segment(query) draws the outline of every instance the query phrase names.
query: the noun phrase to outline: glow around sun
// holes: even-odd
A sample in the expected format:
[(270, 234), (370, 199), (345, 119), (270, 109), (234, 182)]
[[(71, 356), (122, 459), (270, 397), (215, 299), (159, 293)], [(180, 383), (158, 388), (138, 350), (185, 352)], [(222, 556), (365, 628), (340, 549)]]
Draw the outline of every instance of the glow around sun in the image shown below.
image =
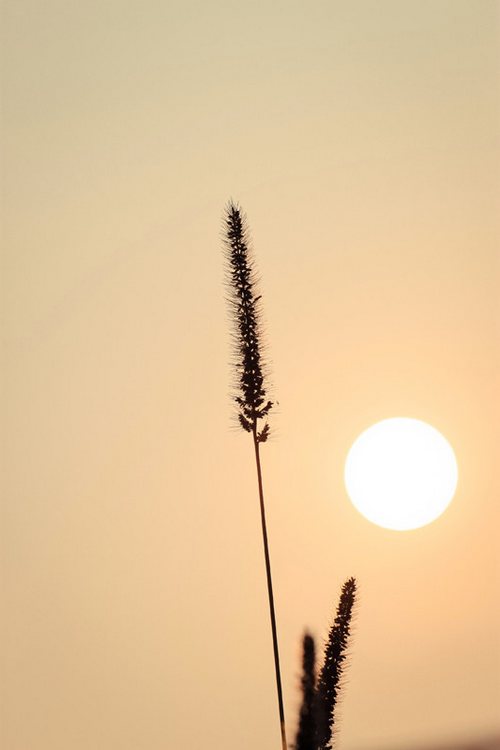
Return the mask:
[(458, 476), (457, 462), (453, 450), (447, 440), (434, 427), (417, 419), (403, 418), (390, 418), (377, 423), (367, 429), (356, 439), (347, 456), (345, 467), (345, 483), (348, 494), (353, 504), (362, 515), (370, 521), (382, 527), (400, 531), (418, 528), (432, 522), (444, 512), (455, 494)]

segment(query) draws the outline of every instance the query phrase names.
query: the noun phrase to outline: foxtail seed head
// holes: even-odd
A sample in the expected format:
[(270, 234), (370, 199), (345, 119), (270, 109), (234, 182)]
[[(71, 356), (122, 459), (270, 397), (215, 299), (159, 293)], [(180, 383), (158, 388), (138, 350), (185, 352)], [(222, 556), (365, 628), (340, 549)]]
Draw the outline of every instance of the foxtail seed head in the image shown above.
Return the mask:
[(270, 430), (267, 420), (259, 431), (258, 421), (266, 418), (273, 405), (266, 397), (260, 336), (260, 296), (256, 292), (256, 280), (249, 247), (248, 228), (239, 206), (230, 201), (226, 207), (223, 224), (223, 236), (226, 256), (228, 264), (228, 285), (230, 289), (229, 303), (234, 324), (235, 364), (237, 375), (237, 393), (234, 398), (238, 408), (238, 419), (241, 426), (245, 431), (254, 433), (258, 442), (265, 442), (269, 436)]
[(353, 612), (356, 596), (356, 582), (355, 578), (350, 578), (343, 584), (333, 626), (330, 630), (325, 650), (324, 663), (319, 676), (317, 687), (318, 710), (317, 715), (317, 744), (318, 750), (331, 750), (334, 739), (335, 717), (335, 710), (338, 705), (339, 696), (349, 640)]

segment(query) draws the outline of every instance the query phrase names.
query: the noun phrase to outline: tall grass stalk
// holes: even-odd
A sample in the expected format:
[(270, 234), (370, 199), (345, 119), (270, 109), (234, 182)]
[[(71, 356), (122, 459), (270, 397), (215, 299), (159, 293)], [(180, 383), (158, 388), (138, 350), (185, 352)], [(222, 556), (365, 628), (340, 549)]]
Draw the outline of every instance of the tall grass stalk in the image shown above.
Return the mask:
[(256, 292), (256, 278), (250, 252), (248, 231), (245, 218), (239, 206), (231, 201), (226, 207), (223, 225), (223, 238), (228, 270), (229, 303), (234, 327), (233, 331), (236, 378), (236, 391), (234, 398), (237, 408), (238, 421), (243, 430), (252, 435), (257, 473), (260, 512), (273, 646), (282, 750), (287, 749), (277, 630), (265, 508), (260, 447), (269, 437), (270, 429), (267, 418), (273, 404), (266, 396), (264, 364), (262, 353), (260, 323), (260, 296)]

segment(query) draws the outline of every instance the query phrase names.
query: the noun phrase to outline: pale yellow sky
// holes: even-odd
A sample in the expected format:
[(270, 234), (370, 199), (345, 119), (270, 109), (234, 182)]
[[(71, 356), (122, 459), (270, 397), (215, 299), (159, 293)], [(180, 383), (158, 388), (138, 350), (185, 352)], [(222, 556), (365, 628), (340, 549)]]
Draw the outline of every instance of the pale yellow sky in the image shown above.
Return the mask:
[[(367, 0), (311, 2), (201, 3), (138, 1), (5, 0), (3, 4), (2, 497), (2, 749), (7, 750), (234, 750), (274, 750), (279, 744), (272, 656), (251, 442), (231, 427), (229, 348), (219, 233), (222, 208), (231, 195), (248, 213), (262, 282), (274, 395), (281, 404), (272, 421), (275, 436), (263, 451), (289, 739), (293, 741), (298, 697), (299, 642), (306, 625), (320, 638), (325, 635), (342, 581), (352, 574), (359, 579), (360, 598), (338, 750), (389, 750), (500, 733), (498, 294), (499, 3), (488, 0)], [(445, 434), (458, 455), (460, 478), (456, 499), (437, 523), (410, 533), (387, 532), (368, 523), (348, 503), (342, 480), (344, 458), (354, 438), (371, 423), (395, 415), (427, 420)]]

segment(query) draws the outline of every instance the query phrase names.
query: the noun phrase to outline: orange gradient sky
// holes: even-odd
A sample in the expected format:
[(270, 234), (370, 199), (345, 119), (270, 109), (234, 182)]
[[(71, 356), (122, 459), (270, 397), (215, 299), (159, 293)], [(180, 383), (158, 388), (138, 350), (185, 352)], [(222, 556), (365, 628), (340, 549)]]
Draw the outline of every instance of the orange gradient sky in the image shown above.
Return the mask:
[[(272, 653), (251, 440), (231, 427), (229, 345), (219, 221), (228, 197), (239, 200), (248, 214), (262, 285), (273, 393), (280, 406), (272, 416), (273, 439), (262, 450), (289, 739), (294, 740), (301, 636), (306, 625), (320, 639), (326, 634), (341, 584), (351, 574), (359, 580), (360, 596), (338, 750), (396, 750), (500, 733), (498, 298), (499, 3), (488, 0), (372, 0), (252, 3), (115, 0), (6, 0), (3, 5), (2, 540), (2, 712), (0, 744), (4, 750), (275, 750), (279, 745)], [(381, 529), (364, 520), (349, 503), (343, 483), (344, 458), (355, 437), (370, 424), (393, 415), (427, 420), (444, 434), (456, 452), (460, 475), (457, 496), (442, 517), (428, 526), (405, 534)]]

